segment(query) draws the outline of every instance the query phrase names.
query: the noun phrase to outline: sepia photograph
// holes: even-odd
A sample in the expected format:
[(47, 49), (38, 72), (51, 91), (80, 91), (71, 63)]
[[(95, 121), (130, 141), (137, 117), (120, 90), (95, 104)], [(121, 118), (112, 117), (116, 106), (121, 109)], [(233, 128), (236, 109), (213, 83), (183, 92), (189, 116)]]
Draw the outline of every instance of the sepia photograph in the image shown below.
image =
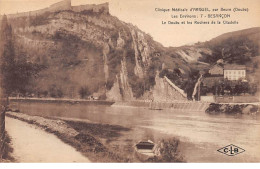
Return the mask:
[(0, 0), (0, 165), (14, 163), (158, 163), (260, 163), (260, 15), (260, 0), (134, 0), (130, 1), (124, 0)]

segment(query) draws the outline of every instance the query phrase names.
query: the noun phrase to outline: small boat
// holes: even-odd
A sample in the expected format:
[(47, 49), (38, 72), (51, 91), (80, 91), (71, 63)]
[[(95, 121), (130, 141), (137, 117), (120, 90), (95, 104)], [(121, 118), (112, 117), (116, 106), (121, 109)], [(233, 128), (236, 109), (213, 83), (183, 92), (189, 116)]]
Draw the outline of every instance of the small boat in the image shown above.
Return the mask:
[(157, 144), (154, 143), (150, 140), (146, 141), (140, 141), (136, 144), (135, 145), (135, 151), (137, 156), (140, 160), (145, 161), (156, 156), (159, 156), (160, 154), (159, 148), (158, 148)]

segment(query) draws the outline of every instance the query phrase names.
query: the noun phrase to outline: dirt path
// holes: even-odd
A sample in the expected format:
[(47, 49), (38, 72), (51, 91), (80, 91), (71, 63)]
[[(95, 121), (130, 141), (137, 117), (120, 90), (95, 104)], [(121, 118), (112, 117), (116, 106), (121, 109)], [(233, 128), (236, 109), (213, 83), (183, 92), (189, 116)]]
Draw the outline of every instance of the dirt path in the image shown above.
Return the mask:
[(82, 155), (70, 146), (64, 143), (60, 140), (54, 135), (48, 133), (35, 126), (12, 118), (6, 117), (6, 129), (12, 140), (12, 146), (14, 150), (13, 155), (17, 162), (90, 162), (90, 160)]

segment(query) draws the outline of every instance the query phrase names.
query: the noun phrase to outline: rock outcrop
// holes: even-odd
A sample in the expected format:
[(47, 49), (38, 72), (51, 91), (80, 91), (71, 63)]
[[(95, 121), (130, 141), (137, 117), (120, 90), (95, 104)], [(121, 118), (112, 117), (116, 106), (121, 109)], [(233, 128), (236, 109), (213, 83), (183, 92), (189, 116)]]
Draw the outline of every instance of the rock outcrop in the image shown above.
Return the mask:
[[(184, 70), (183, 73), (188, 69), (185, 60), (181, 58), (171, 58), (171, 53), (159, 43), (154, 41), (151, 36), (143, 32), (135, 26), (123, 22), (109, 14), (108, 4), (80, 6), (76, 7), (71, 7), (68, 0), (56, 5), (55, 11), (52, 5), (52, 10), (36, 16), (29, 15), (16, 17), (8, 17), (14, 32), (15, 45), (17, 58), (25, 55), (28, 62), (36, 63), (45, 67), (34, 80), (29, 92), (39, 96), (43, 95), (52, 96), (52, 91), (59, 91), (63, 97), (80, 97), (79, 91), (86, 90), (88, 94), (98, 96), (103, 99), (116, 100), (122, 100), (151, 99), (156, 96), (154, 87), (158, 82), (158, 77), (155, 78), (156, 72), (162, 70), (162, 64), (167, 60), (167, 65), (178, 64), (180, 70)], [(157, 92), (164, 89), (160, 88)]]
[[(10, 19), (12, 18), (25, 17), (34, 17), (45, 14), (45, 13), (52, 12), (68, 11), (80, 12), (87, 11), (91, 11), (96, 13), (100, 13), (101, 12), (107, 14), (109, 13), (109, 4), (107, 3), (100, 4), (96, 5), (97, 4), (91, 4), (76, 6), (71, 6), (71, 0), (63, 0), (61, 1), (51, 5), (50, 6), (43, 9), (33, 11), (17, 13), (15, 14), (10, 14), (6, 16)], [(0, 17), (1, 19), (1, 15)]]

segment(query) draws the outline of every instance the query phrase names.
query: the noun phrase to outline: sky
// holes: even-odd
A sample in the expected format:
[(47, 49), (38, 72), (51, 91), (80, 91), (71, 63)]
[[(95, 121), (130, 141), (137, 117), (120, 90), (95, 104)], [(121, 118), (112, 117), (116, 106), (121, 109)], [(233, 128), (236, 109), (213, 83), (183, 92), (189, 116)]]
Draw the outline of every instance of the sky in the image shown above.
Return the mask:
[[(224, 33), (255, 27), (260, 27), (260, 0), (72, 0), (72, 4), (73, 6), (85, 4), (97, 4), (105, 2), (109, 2), (110, 9), (110, 13), (125, 22), (135, 25), (145, 32), (151, 35), (153, 39), (161, 43), (166, 47), (171, 46), (175, 47), (209, 40)], [(198, 17), (201, 14), (207, 14), (209, 13), (197, 12), (156, 12), (155, 8), (163, 8), (167, 9), (178, 8), (208, 8), (211, 10), (214, 8), (231, 8), (233, 11), (233, 8), (248, 8), (249, 12), (215, 12), (211, 11), (212, 14), (230, 14), (230, 18), (222, 19), (213, 19), (216, 20), (238, 21), (238, 24), (221, 24), (217, 25), (209, 24), (198, 25), (194, 24), (190, 25), (184, 24), (162, 24), (162, 21), (194, 21), (194, 19), (181, 19), (179, 18), (175, 19), (171, 17), (171, 15), (190, 14), (188, 15), (196, 14)], [(0, 14), (6, 14), (29, 11), (35, 10), (47, 7), (52, 4), (61, 0), (0, 0)], [(202, 21), (199, 17), (197, 21)], [(203, 19), (203, 21), (207, 21), (209, 19)]]

